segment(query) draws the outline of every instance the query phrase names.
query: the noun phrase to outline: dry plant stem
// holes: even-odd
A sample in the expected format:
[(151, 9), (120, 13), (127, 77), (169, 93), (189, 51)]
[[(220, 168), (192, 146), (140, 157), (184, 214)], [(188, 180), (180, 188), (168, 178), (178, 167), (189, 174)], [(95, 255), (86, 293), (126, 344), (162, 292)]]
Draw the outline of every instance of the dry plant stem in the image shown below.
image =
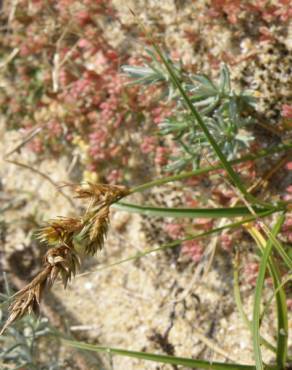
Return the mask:
[(8, 56), (4, 62), (0, 64), (0, 69), (1, 69), (7, 66), (7, 64), (9, 64), (19, 52), (20, 49), (18, 48), (14, 48), (10, 54)]
[(0, 336), (9, 325), (27, 313), (36, 312), (40, 304), (42, 294), (46, 286), (52, 286), (59, 275), (61, 278), (65, 289), (67, 284), (76, 273), (80, 265), (78, 251), (88, 255), (93, 255), (103, 246), (108, 229), (109, 221), (109, 206), (129, 194), (129, 190), (124, 187), (99, 184), (86, 183), (82, 185), (66, 184), (75, 192), (75, 197), (87, 201), (88, 205), (85, 214), (81, 217), (72, 218), (60, 217), (53, 220), (49, 221), (47, 225), (40, 229), (37, 236), (41, 242), (45, 242), (50, 248), (45, 255), (42, 269), (28, 285), (15, 294), (12, 298), (13, 300), (9, 308), (10, 314), (5, 324), (0, 333)]
[(56, 182), (53, 181), (50, 177), (39, 170), (32, 167), (27, 164), (16, 161), (10, 160), (7, 158), (10, 156), (14, 153), (18, 151), (30, 141), (43, 130), (43, 125), (40, 125), (34, 129), (25, 137), (23, 141), (16, 145), (16, 147), (14, 148), (4, 156), (5, 161), (6, 161), (13, 164), (30, 170), (35, 173), (36, 173), (52, 184), (56, 189), (69, 203), (74, 209), (75, 207), (74, 202), (72, 201), (70, 197), (65, 194)]
[(4, 158), (6, 159), (14, 153), (18, 151), (25, 145), (30, 141), (43, 130), (43, 126), (42, 125), (37, 127), (32, 130), (31, 131), (19, 144), (17, 144), (15, 148), (14, 148), (9, 152), (5, 154)]
[(254, 186), (249, 189), (250, 190), (254, 191), (260, 187), (264, 188), (265, 189), (266, 188), (268, 184), (268, 180), (290, 160), (292, 156), (292, 151), (289, 151), (286, 155), (279, 159), (275, 165), (273, 165), (272, 169), (269, 170)]
[(200, 329), (196, 328), (193, 329), (193, 330), (196, 337), (208, 347), (213, 351), (218, 354), (224, 357), (230, 361), (236, 362), (236, 359), (225, 350), (223, 349), (219, 346), (212, 340), (209, 339)]
[[(266, 173), (261, 179), (249, 187), (247, 191), (252, 194), (261, 186), (266, 187), (267, 185), (268, 180), (281, 168), (285, 165), (288, 160), (289, 160), (291, 153), (288, 153), (288, 154), (279, 159), (277, 163), (273, 166), (273, 168)], [(210, 269), (215, 255), (217, 242), (216, 238), (212, 249), (212, 251), (211, 256), (208, 262), (208, 264), (204, 272), (204, 276), (205, 278)], [(237, 198), (230, 206), (231, 208), (236, 206), (240, 198)], [(220, 227), (224, 225), (226, 219), (223, 219), (220, 224)], [(222, 177), (224, 181), (226, 181), (228, 185), (232, 186), (223, 177)], [(208, 160), (207, 160), (210, 166), (212, 166), (209, 162)]]
[(74, 209), (76, 208), (74, 203), (70, 197), (62, 191), (62, 190), (58, 184), (54, 181), (47, 175), (39, 170), (28, 165), (27, 164), (11, 160), (6, 159), (6, 161), (13, 164), (29, 170), (37, 174), (42, 177), (54, 186), (57, 191), (65, 198)]

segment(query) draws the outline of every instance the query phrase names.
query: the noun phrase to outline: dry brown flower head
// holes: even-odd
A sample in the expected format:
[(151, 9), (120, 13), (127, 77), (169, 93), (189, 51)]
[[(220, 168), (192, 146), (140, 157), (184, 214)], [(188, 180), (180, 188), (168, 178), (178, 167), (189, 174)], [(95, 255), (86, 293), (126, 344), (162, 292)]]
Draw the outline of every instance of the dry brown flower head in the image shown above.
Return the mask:
[(89, 204), (83, 217), (70, 218), (64, 217), (59, 217), (49, 221), (47, 225), (41, 228), (37, 234), (38, 239), (51, 247), (47, 252), (43, 261), (43, 268), (28, 285), (13, 296), (13, 301), (9, 308), (10, 313), (9, 317), (1, 331), (0, 335), (4, 332), (7, 327), (26, 313), (37, 312), (40, 302), (42, 294), (46, 286), (52, 286), (59, 275), (66, 289), (67, 284), (76, 273), (80, 265), (76, 243), (81, 244), (85, 253), (89, 255), (94, 255), (97, 251), (103, 247), (109, 224), (109, 208), (111, 204), (119, 200), (131, 192), (125, 187), (100, 184), (85, 183), (81, 185), (67, 184), (75, 193), (75, 198), (84, 199), (89, 199)]

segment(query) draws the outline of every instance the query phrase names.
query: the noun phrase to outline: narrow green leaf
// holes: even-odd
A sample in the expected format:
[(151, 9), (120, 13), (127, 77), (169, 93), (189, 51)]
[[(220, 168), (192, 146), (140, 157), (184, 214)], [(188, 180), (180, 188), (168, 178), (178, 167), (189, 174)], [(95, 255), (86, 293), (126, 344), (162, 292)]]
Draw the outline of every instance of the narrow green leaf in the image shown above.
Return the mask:
[(279, 254), (282, 258), (286, 265), (291, 271), (292, 269), (292, 260), (288, 254), (286, 252), (280, 241), (272, 234), (272, 233), (268, 232), (266, 234), (271, 242), (274, 246)]
[(292, 280), (292, 274), (291, 274), (287, 276), (284, 281), (281, 282), (281, 283), (271, 295), (272, 296), (268, 299), (262, 312), (261, 315), (260, 321), (262, 320), (264, 316), (267, 312), (271, 305), (274, 298), (277, 297), (278, 292), (282, 289), (284, 288), (284, 286)]
[(194, 80), (200, 83), (202, 88), (206, 89), (206, 90), (211, 92), (212, 94), (216, 94), (217, 92), (217, 88), (216, 86), (207, 75), (196, 75), (192, 76)]
[[(134, 204), (122, 202), (112, 204), (112, 208), (113, 207), (120, 210), (129, 212), (142, 214), (150, 216), (166, 217), (179, 218), (212, 218), (235, 217), (242, 216), (251, 215), (250, 210), (246, 207), (220, 208), (207, 209), (203, 208), (167, 208), (146, 206), (142, 206)], [(259, 217), (261, 214), (265, 214), (270, 209), (257, 208), (253, 208)], [(278, 211), (280, 209), (274, 208), (273, 213)]]
[[(238, 261), (235, 261), (234, 265), (233, 274), (233, 287), (235, 302), (240, 315), (242, 319), (252, 334), (252, 324), (245, 313), (241, 297), (239, 285), (239, 270)], [(260, 340), (261, 344), (262, 344), (267, 348), (273, 352), (276, 353), (277, 349), (264, 338), (261, 335)]]
[[(281, 286), (281, 275), (279, 270), (277, 266), (271, 258), (271, 269), (274, 288), (276, 291), (277, 321), (278, 319), (277, 342), (277, 363), (281, 369), (285, 369), (287, 359), (288, 359), (287, 353), (288, 351), (287, 345), (288, 339), (288, 332), (289, 328), (288, 323), (288, 313), (285, 290)], [(291, 359), (289, 356), (289, 362)]]
[[(201, 233), (193, 235), (189, 235), (187, 238), (175, 240), (169, 243), (164, 244), (156, 248), (149, 249), (141, 252), (139, 252), (122, 260), (117, 261), (98, 268), (98, 269), (80, 274), (75, 277), (85, 276), (90, 274), (96, 272), (112, 267), (134, 260), (142, 258), (149, 254), (175, 247), (181, 244), (186, 241), (199, 239), (217, 233), (226, 229), (233, 229), (241, 226), (246, 223), (249, 223), (257, 219), (254, 215), (243, 220), (232, 223)], [(269, 210), (264, 214), (259, 217), (264, 217), (269, 215), (273, 212)]]
[[(76, 341), (69, 340), (63, 339), (63, 343), (72, 347), (77, 348), (83, 350), (99, 352), (104, 352), (110, 354), (128, 357), (161, 363), (184, 366), (190, 368), (200, 369), (219, 370), (253, 370), (256, 368), (253, 366), (237, 364), (232, 364), (209, 361), (189, 359), (189, 358), (180, 357), (141, 352), (137, 351), (132, 351), (121, 349), (103, 346), (99, 346)], [(267, 365), (266, 370), (278, 369), (276, 367), (268, 366)]]
[[(269, 263), (269, 259), (273, 244), (272, 240), (270, 238), (264, 247), (263, 253), (260, 264), (259, 271), (256, 284), (255, 292), (254, 305), (252, 326), (253, 330), (253, 343), (254, 353), (256, 364), (256, 370), (264, 370), (264, 364), (263, 364), (260, 346), (260, 334), (259, 330), (260, 324), (260, 307), (262, 292), (264, 284), (266, 269)], [(287, 312), (283, 312), (286, 306), (285, 303), (283, 308), (282, 306), (278, 312), (278, 319), (281, 323), (280, 333), (278, 333), (277, 354), (277, 359), (278, 365), (282, 367), (286, 363), (287, 349), (287, 324), (286, 320)], [(281, 215), (278, 220), (272, 231), (272, 235), (276, 236), (280, 230), (285, 218), (285, 215)], [(273, 267), (270, 262), (270, 266), (273, 271)], [(282, 335), (282, 331), (285, 331), (284, 335)], [(281, 299), (281, 305), (283, 302)], [(278, 285), (278, 282), (275, 283)]]
[[(143, 184), (131, 189), (131, 193), (137, 192), (141, 192), (150, 188), (171, 182), (183, 180), (195, 176), (197, 176), (223, 168), (223, 165), (219, 164), (214, 165), (206, 167), (195, 170), (196, 171), (185, 172), (178, 175), (175, 175), (162, 178)], [(250, 154), (238, 159), (230, 161), (230, 165), (235, 165), (246, 161), (259, 159), (273, 154), (279, 152), (287, 150), (292, 148), (292, 143), (288, 145), (283, 145), (277, 146), (267, 149), (262, 150), (254, 154)]]
[(226, 65), (224, 63), (222, 67), (221, 66), (220, 76), (220, 80), (219, 87), (222, 94), (226, 94), (230, 93), (231, 86), (230, 81), (230, 74), (228, 69)]

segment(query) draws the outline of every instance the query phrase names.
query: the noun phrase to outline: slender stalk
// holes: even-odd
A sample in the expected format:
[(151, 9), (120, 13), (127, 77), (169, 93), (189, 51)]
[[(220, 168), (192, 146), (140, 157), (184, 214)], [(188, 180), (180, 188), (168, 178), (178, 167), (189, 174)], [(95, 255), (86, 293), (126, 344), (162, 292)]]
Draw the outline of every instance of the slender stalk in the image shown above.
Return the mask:
[(196, 121), (202, 130), (206, 138), (209, 142), (220, 161), (227, 172), (232, 182), (242, 194), (246, 200), (250, 200), (251, 202), (256, 203), (267, 206), (272, 206), (257, 199), (248, 193), (238, 174), (234, 171), (230, 163), (224, 155), (216, 141), (213, 137), (204, 121), (202, 117), (195, 107), (185, 91), (175, 72), (170, 64), (163, 54), (159, 47), (155, 42), (153, 38), (146, 31), (146, 34), (152, 43), (153, 47), (160, 58), (163, 64), (167, 70), (171, 80), (176, 87), (179, 91), (186, 105), (190, 111)]
[[(101, 267), (93, 271), (87, 272), (80, 274), (76, 275), (76, 278), (89, 275), (89, 274), (93, 273), (112, 267), (134, 260), (141, 258), (152, 253), (153, 253), (175, 247), (186, 241), (199, 239), (205, 237), (206, 237), (226, 229), (234, 229), (252, 221), (256, 220), (257, 217), (251, 216), (243, 220), (232, 223), (198, 234), (194, 235), (189, 235), (187, 238), (175, 240), (169, 243), (167, 243), (159, 247), (155, 248), (149, 249), (143, 252), (139, 252), (133, 255), (122, 260), (111, 263)], [(271, 211), (267, 211), (266, 214), (263, 214), (259, 217), (265, 217), (271, 214)]]
[[(194, 218), (198, 217), (203, 218), (218, 218), (231, 217), (244, 216), (252, 214), (248, 207), (241, 207), (219, 208), (210, 208), (212, 209), (204, 208), (166, 208), (160, 207), (142, 206), (134, 204), (122, 202), (118, 202), (120, 203), (113, 204), (112, 207), (121, 210), (129, 212), (142, 214), (150, 216), (166, 217), (181, 218)], [(269, 209), (273, 213), (283, 210), (283, 208), (278, 208), (270, 209), (259, 208), (255, 207), (254, 210), (257, 214), (259, 216), (266, 213)]]
[[(271, 251), (274, 243), (269, 237), (267, 243), (259, 231), (254, 228), (249, 228), (250, 233), (254, 238), (263, 254), (260, 265), (259, 273), (256, 285), (252, 327), (253, 329), (253, 343), (256, 366), (256, 370), (264, 370), (264, 365), (262, 359), (260, 347), (260, 335), (259, 331), (260, 321), (260, 304), (266, 270), (268, 265), (274, 284), (276, 290), (281, 282), (279, 273), (275, 264), (270, 256)], [(278, 331), (277, 348), (277, 363), (280, 369), (284, 369), (287, 356), (287, 337), (288, 333), (287, 312), (285, 293), (283, 289), (277, 294)], [(281, 215), (278, 220), (272, 231), (273, 236), (277, 235), (284, 221), (285, 216)]]
[(280, 285), (279, 285), (275, 291), (274, 290), (271, 296), (267, 301), (263, 310), (261, 314), (261, 316), (260, 320), (262, 320), (270, 306), (274, 298), (275, 297), (276, 297), (280, 290), (284, 288), (284, 286), (292, 280), (292, 274), (291, 274), (287, 276), (284, 281), (282, 281)]
[[(252, 334), (253, 329), (252, 328), (252, 324), (249, 320), (244, 310), (240, 292), (239, 283), (239, 258), (238, 253), (234, 260), (233, 279), (234, 297), (237, 308), (242, 319)], [(273, 352), (276, 353), (277, 349), (264, 338), (261, 335), (260, 339), (260, 343)]]
[[(131, 189), (130, 193), (141, 192), (153, 187), (162, 185), (171, 182), (183, 180), (194, 176), (198, 176), (213, 171), (224, 168), (222, 164), (214, 164), (213, 166), (209, 166), (205, 167), (192, 171), (180, 173), (181, 174), (166, 177), (157, 179), (138, 186)], [(249, 154), (238, 159), (233, 160), (229, 162), (232, 166), (238, 164), (251, 160), (255, 160), (280, 152), (292, 148), (292, 144), (288, 144), (286, 145), (282, 145), (273, 147), (268, 149), (264, 149), (254, 154)]]
[[(175, 365), (180, 365), (186, 367), (195, 369), (224, 370), (253, 370), (256, 368), (254, 366), (238, 364), (232, 364), (209, 361), (191, 359), (182, 357), (155, 354), (136, 351), (132, 351), (104, 346), (99, 346), (71, 340), (63, 339), (63, 343), (69, 346), (83, 350), (99, 352), (103, 352), (111, 354), (150, 361), (158, 363), (163, 363)], [(278, 370), (278, 367), (274, 366), (266, 366), (265, 370)]]

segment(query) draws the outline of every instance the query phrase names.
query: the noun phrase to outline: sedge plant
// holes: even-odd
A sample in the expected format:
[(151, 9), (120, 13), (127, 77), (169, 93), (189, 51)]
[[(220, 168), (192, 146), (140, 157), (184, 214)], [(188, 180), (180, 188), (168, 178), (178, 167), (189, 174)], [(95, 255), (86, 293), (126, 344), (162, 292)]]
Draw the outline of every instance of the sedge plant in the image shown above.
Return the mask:
[[(240, 157), (241, 149), (247, 148), (252, 138), (245, 130), (245, 126), (252, 124), (252, 116), (244, 115), (245, 110), (252, 106), (253, 100), (244, 93), (236, 94), (231, 88), (228, 68), (223, 65), (219, 82), (214, 84), (208, 77), (200, 75), (188, 76), (167, 58), (150, 35), (149, 38), (154, 48), (151, 53), (154, 63), (142, 68), (127, 67), (123, 69), (131, 74), (141, 83), (167, 82), (169, 89), (167, 96), (174, 99), (177, 105), (177, 114), (164, 121), (160, 126), (161, 134), (171, 134), (180, 146), (180, 158), (174, 158), (171, 169), (179, 172), (191, 165), (192, 171), (152, 181), (131, 189), (119, 186), (88, 183), (81, 185), (70, 185), (76, 196), (86, 203), (86, 210), (83, 215), (72, 218), (57, 218), (48, 222), (38, 233), (38, 237), (50, 247), (44, 259), (43, 268), (30, 284), (13, 296), (8, 320), (2, 329), (2, 333), (15, 321), (26, 314), (37, 310), (45, 287), (53, 284), (60, 275), (64, 285), (78, 272), (80, 254), (94, 255), (103, 246), (110, 219), (109, 210), (111, 206), (127, 211), (153, 216), (195, 218), (199, 217), (212, 218), (230, 218), (239, 217), (241, 219), (202, 234), (191, 235), (186, 239), (191, 240), (207, 236), (225, 229), (232, 229), (244, 225), (257, 244), (260, 254), (260, 269), (255, 291), (254, 308), (252, 322), (247, 322), (253, 337), (254, 365), (230, 364), (147, 353), (122, 349), (92, 345), (63, 338), (64, 344), (84, 350), (108, 353), (162, 363), (185, 366), (190, 368), (229, 369), (283, 370), (290, 366), (287, 348), (288, 338), (288, 317), (285, 293), (280, 273), (275, 262), (276, 253), (287, 270), (292, 269), (292, 258), (277, 238), (289, 207), (286, 203), (272, 203), (258, 199), (251, 195), (234, 167), (236, 163), (249, 159), (255, 159), (287, 149), (287, 144), (270, 150)], [(171, 181), (175, 181), (223, 167), (228, 175), (230, 186), (237, 191), (240, 205), (227, 208), (200, 209), (196, 208), (165, 208), (142, 206), (119, 201), (132, 193), (142, 191)], [(260, 306), (266, 270), (273, 279), (277, 309), (277, 344), (268, 343), (260, 334)], [(168, 249), (180, 244), (183, 240), (179, 240), (128, 258), (115, 264), (143, 257), (154, 251)], [(261, 344), (265, 345), (275, 353), (275, 363), (270, 365), (264, 363), (261, 352)], [(272, 230), (262, 221), (265, 216), (279, 214), (277, 221)], [(211, 163), (215, 158), (220, 162), (205, 168), (198, 168), (205, 157)], [(236, 302), (240, 302), (240, 295), (236, 289)], [(254, 221), (260, 225), (260, 231), (254, 225)]]

